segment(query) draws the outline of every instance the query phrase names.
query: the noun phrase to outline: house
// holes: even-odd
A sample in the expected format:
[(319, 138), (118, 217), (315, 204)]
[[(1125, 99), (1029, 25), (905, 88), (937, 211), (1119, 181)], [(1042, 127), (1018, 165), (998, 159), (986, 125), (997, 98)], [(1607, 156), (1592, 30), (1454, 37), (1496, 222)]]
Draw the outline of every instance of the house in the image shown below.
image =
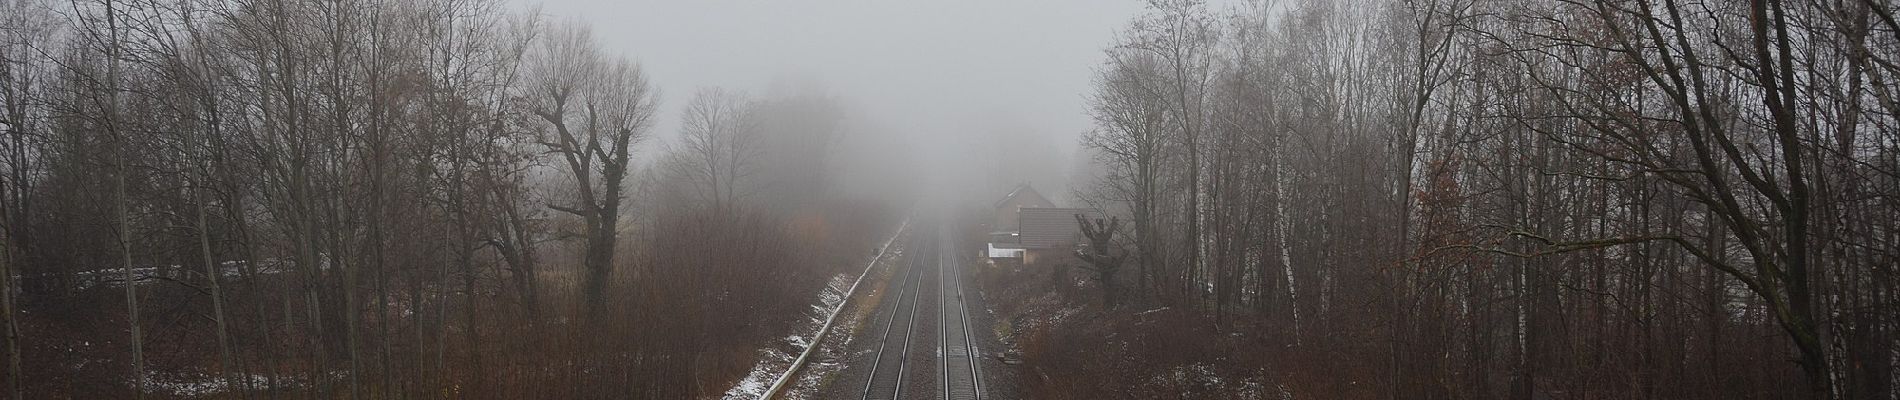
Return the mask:
[(1019, 261), (1026, 265), (1037, 264), (1041, 261), (1054, 260), (1071, 253), (1077, 243), (1083, 241), (1079, 226), (1073, 217), (1078, 213), (1095, 218), (1101, 214), (1098, 210), (1078, 208), (1060, 208), (1028, 185), (1024, 184), (1017, 187), (995, 204), (993, 220), (989, 224), (990, 235), (986, 255), (994, 261), (1010, 259)]
[(993, 218), (987, 225), (989, 234), (986, 256), (992, 259), (1023, 259), (1026, 250), (1018, 243), (1020, 210), (1027, 208), (1045, 208), (1054, 206), (1052, 202), (1027, 184), (1020, 184), (996, 203), (993, 207)]

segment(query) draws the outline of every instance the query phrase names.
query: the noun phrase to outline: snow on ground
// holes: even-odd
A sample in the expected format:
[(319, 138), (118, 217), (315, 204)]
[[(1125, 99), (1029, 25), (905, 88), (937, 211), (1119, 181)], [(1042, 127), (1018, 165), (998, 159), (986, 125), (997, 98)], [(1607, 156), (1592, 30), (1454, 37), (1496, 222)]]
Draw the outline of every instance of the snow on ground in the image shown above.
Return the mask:
[[(783, 340), (799, 353), (814, 353), (823, 343), (822, 338), (817, 338), (829, 322), (834, 319), (855, 286), (869, 275), (872, 268), (880, 263), (903, 255), (903, 248), (891, 249), (891, 244), (908, 226), (907, 219), (892, 236), (879, 248), (883, 250), (871, 260), (864, 271), (854, 277), (850, 274), (836, 274), (818, 294), (818, 301), (807, 314), (806, 322)], [(768, 346), (762, 353), (761, 361), (722, 398), (729, 399), (762, 398), (801, 356), (780, 351), (777, 346)], [(802, 375), (798, 383), (804, 384), (822, 374), (807, 373)], [(807, 363), (812, 366), (831, 367), (832, 363), (813, 360)]]
[[(779, 346), (769, 346), (762, 350), (760, 360), (748, 374), (724, 394), (723, 398), (732, 400), (745, 399), (756, 399), (762, 397), (777, 377), (783, 373), (795, 359), (796, 355), (779, 350)], [(848, 290), (854, 281), (853, 277), (848, 274), (838, 274), (829, 281), (825, 289), (820, 291), (817, 302), (811, 308), (804, 323), (794, 333), (782, 339), (787, 344), (801, 351), (806, 347), (814, 344), (810, 338), (815, 335), (825, 322), (831, 311), (844, 301), (844, 292)]]
[(762, 358), (748, 374), (724, 394), (723, 399), (733, 400), (748, 399), (757, 399), (762, 397), (780, 370), (792, 360), (779, 350), (769, 348), (762, 351)]
[(1047, 320), (1047, 323), (1058, 323), (1076, 314), (1081, 311), (1082, 307), (1078, 305), (1061, 309)]
[(1211, 366), (1205, 363), (1195, 363), (1171, 368), (1165, 373), (1151, 377), (1148, 384), (1156, 387), (1173, 388), (1181, 390), (1183, 394), (1194, 393), (1205, 395), (1209, 393), (1217, 393), (1226, 386), (1221, 376), (1213, 370)]
[(1284, 385), (1274, 384), (1270, 386), (1264, 379), (1265, 370), (1256, 370), (1246, 374), (1234, 375), (1225, 375), (1211, 364), (1202, 362), (1172, 367), (1157, 375), (1150, 377), (1145, 384), (1150, 387), (1177, 391), (1188, 397), (1225, 397), (1255, 399), (1272, 399), (1293, 400), (1292, 394)]
[[(252, 374), (242, 377), (215, 376), (203, 373), (196, 373), (146, 371), (143, 379), (143, 383), (148, 392), (178, 397), (205, 397), (230, 392), (234, 385), (241, 386), (247, 385), (254, 388), (263, 388), (269, 386), (272, 380), (268, 375)], [(305, 383), (300, 378), (278, 377), (275, 384), (279, 387), (305, 387)]]
[[(138, 265), (130, 269), (134, 276), (133, 280), (137, 285), (144, 286), (163, 279), (201, 279), (205, 275), (202, 266), (165, 265)], [(69, 277), (77, 281), (72, 284), (76, 289), (83, 290), (103, 285), (107, 287), (123, 287), (125, 275), (125, 268), (111, 267), (82, 271), (72, 272)], [(257, 274), (262, 275), (273, 275), (289, 271), (290, 263), (272, 259), (258, 260)], [(220, 276), (229, 279), (236, 279), (244, 277), (246, 273), (244, 261), (226, 261), (219, 264)], [(55, 274), (16, 275), (12, 278), (21, 281), (55, 279), (62, 277)]]

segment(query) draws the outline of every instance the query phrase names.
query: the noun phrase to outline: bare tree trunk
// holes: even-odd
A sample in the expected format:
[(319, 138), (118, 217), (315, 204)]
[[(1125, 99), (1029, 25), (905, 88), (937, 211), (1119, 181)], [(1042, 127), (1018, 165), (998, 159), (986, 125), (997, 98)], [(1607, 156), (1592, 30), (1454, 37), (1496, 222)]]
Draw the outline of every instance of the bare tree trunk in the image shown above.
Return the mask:
[(212, 254), (210, 242), (210, 232), (207, 222), (208, 207), (204, 202), (201, 196), (194, 193), (197, 208), (196, 223), (199, 236), (199, 248), (208, 281), (213, 310), (213, 317), (219, 350), (220, 376), (226, 379), (227, 385), (232, 385), (231, 380), (238, 378), (237, 372), (234, 366), (225, 312), (222, 288), (220, 282), (223, 274)]
[(19, 292), (14, 277), (21, 259), (20, 252), (23, 247), (19, 235), (25, 231), (26, 202), (28, 187), (28, 162), (25, 139), (26, 98), (28, 94), (26, 71), (16, 71), (10, 47), (0, 50), (0, 83), (8, 87), (0, 90), (0, 101), (5, 103), (4, 115), (0, 115), (0, 123), (6, 126), (6, 147), (4, 155), (8, 168), (6, 177), (0, 183), (0, 319), (3, 323), (5, 347), (0, 350), (6, 357), (6, 389), (12, 399), (23, 399), (23, 374), (21, 366), (20, 339), (16, 299)]
[(127, 177), (129, 173), (127, 135), (119, 124), (119, 61), (121, 54), (121, 44), (119, 40), (116, 4), (114, 0), (104, 0), (108, 31), (107, 56), (108, 67), (106, 81), (107, 100), (106, 125), (115, 145), (114, 198), (118, 223), (117, 242), (121, 255), (124, 291), (127, 307), (127, 317), (131, 350), (131, 373), (130, 378), (133, 382), (134, 398), (143, 399), (145, 386), (137, 284), (131, 252), (131, 219), (128, 208)]
[(23, 374), (19, 343), (21, 339), (17, 318), (15, 301), (16, 293), (13, 277), (16, 253), (12, 227), (19, 222), (11, 218), (11, 209), (0, 213), (0, 319), (4, 319), (4, 329), (7, 387), (11, 399), (24, 399), (23, 388)]

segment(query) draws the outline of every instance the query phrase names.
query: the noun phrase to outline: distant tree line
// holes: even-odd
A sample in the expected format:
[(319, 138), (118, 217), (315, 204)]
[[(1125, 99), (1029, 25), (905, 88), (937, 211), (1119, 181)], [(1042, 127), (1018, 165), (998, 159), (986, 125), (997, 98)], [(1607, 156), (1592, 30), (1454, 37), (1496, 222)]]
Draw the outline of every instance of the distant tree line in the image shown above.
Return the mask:
[(1528, 397), (1558, 393), (1577, 398), (1900, 398), (1900, 167), (1900, 30), (1894, 1), (1536, 0), (1256, 1), (1218, 11), (1197, 0), (1154, 0), (1105, 53), (1090, 103), (1097, 127), (1083, 139), (1100, 169), (1082, 195), (1123, 219), (1115, 245), (1128, 251), (1120, 279), (1108, 286), (1139, 306), (1170, 305), (1204, 310), (1225, 330), (1263, 335), (1270, 342), (1363, 361), (1390, 399)]
[(325, 398), (458, 397), (704, 397), (753, 365), (757, 350), (797, 319), (844, 258), (855, 257), (889, 218), (826, 194), (827, 159), (843, 111), (824, 93), (789, 93), (760, 98), (722, 89), (704, 89), (689, 100), (681, 145), (643, 151), (659, 109), (660, 93), (637, 62), (603, 49), (584, 24), (557, 23), (491, 0), (183, 0), (0, 1), (0, 200), (0, 313), (5, 315), (5, 397), (141, 397), (187, 375), (212, 384), (211, 394), (248, 398), (302, 392)]

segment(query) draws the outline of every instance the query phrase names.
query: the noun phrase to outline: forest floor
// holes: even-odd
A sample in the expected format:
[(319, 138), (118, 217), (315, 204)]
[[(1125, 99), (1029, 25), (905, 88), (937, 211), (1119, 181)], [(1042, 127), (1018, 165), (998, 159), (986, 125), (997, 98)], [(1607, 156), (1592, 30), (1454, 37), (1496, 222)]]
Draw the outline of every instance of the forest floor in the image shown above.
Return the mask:
[(1203, 314), (1174, 307), (1132, 305), (1104, 308), (1100, 287), (1080, 269), (985, 262), (978, 275), (993, 316), (991, 327), (1000, 341), (1007, 372), (1020, 375), (1020, 398), (1057, 399), (1141, 399), (1152, 398), (1289, 399), (1309, 397), (1301, 394), (1325, 393), (1325, 398), (1357, 399), (1379, 397), (1360, 375), (1346, 360), (1329, 360), (1288, 346), (1277, 345), (1241, 329), (1217, 330), (1215, 320)]

